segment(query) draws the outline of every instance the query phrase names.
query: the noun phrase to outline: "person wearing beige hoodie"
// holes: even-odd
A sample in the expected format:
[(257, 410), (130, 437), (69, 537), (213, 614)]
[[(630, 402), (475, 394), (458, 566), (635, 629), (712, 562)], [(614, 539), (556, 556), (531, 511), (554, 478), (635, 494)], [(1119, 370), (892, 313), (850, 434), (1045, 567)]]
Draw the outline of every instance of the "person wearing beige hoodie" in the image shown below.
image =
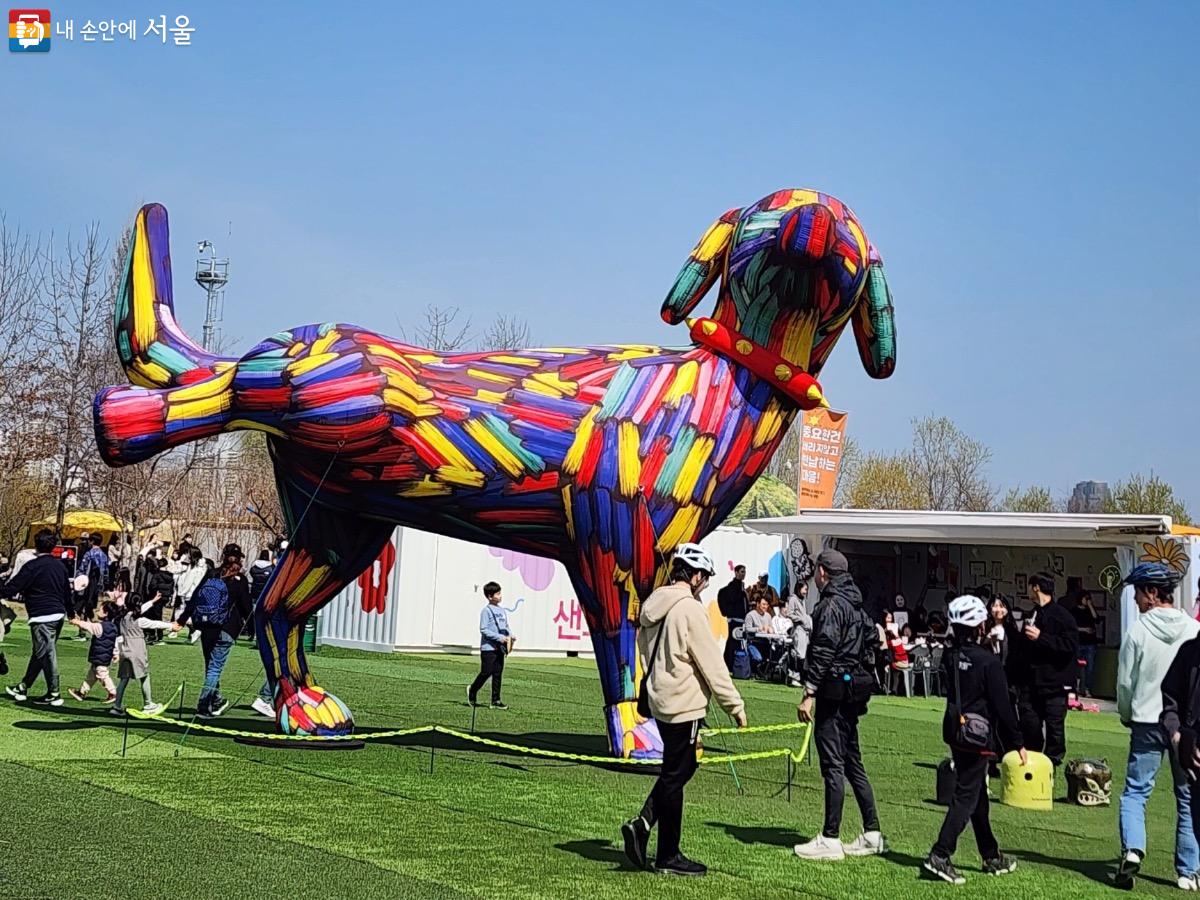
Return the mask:
[(712, 696), (740, 727), (746, 727), (744, 704), (732, 681), (710, 627), (700, 595), (715, 571), (711, 557), (695, 544), (682, 544), (676, 549), (667, 584), (653, 592), (642, 605), (639, 621), (639, 658), (645, 660), (646, 674), (642, 686), (663, 743), (661, 772), (639, 815), (622, 826), (626, 855), (638, 868), (647, 868), (647, 846), (651, 829), (658, 823), (659, 833), (654, 871), (665, 874), (703, 876), (707, 867), (684, 856), (680, 851), (684, 788), (697, 769), (697, 735)]

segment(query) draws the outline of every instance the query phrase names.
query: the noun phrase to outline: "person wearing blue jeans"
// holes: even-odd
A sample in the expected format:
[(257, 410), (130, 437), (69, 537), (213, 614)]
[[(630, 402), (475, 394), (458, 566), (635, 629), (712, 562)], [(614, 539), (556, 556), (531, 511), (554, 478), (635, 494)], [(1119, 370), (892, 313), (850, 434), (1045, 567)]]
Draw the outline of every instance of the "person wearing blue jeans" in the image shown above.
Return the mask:
[[(1131, 737), (1124, 789), (1120, 798), (1119, 824), (1122, 847), (1125, 855), (1136, 851), (1139, 869), (1147, 847), (1145, 817), (1146, 806), (1155, 785), (1157, 775), (1168, 747), (1164, 736), (1158, 724), (1144, 724), (1131, 722)], [(1186, 774), (1172, 757), (1171, 765), (1177, 812), (1175, 847), (1175, 869), (1179, 879), (1194, 883), (1196, 874), (1200, 869), (1200, 850), (1193, 832), (1190, 805), (1190, 792)]]
[[(1158, 723), (1163, 710), (1163, 680), (1182, 645), (1200, 634), (1200, 624), (1174, 606), (1173, 593), (1179, 579), (1177, 572), (1158, 562), (1136, 566), (1124, 582), (1135, 588), (1135, 599), (1140, 615), (1126, 633), (1120, 649), (1117, 690), (1118, 713), (1123, 724), (1131, 729), (1130, 746), (1124, 789), (1120, 798), (1119, 826), (1122, 849), (1114, 882), (1120, 888), (1131, 889), (1147, 852), (1145, 810), (1163, 759), (1169, 748), (1168, 737)], [(1177, 811), (1175, 866), (1180, 889), (1200, 891), (1200, 851), (1193, 828), (1190, 791), (1187, 777), (1174, 754), (1170, 755)]]
[(219, 578), (225, 585), (228, 596), (221, 614), (209, 622), (200, 624), (201, 643), (205, 664), (205, 679), (197, 707), (198, 715), (202, 718), (218, 717), (228, 709), (230, 702), (220, 695), (220, 678), (230, 653), (246, 619), (252, 612), (248, 580), (242, 569), (243, 553), (237, 544), (229, 544), (224, 548), (221, 569), (210, 574), (194, 591), (177, 623), (177, 628), (183, 627), (195, 616), (199, 605), (207, 595), (205, 585), (209, 578)]

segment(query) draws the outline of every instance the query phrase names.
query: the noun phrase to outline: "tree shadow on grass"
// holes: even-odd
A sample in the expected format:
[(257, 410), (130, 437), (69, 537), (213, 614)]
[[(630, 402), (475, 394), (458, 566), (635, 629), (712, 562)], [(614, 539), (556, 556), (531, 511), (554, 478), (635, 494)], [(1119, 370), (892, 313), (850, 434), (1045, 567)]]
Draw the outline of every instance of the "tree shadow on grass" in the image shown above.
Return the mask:
[[(1110, 859), (1076, 859), (1061, 857), (1054, 857), (1033, 851), (1021, 849), (1013, 852), (1019, 860), (1078, 873), (1092, 881), (1113, 888), (1112, 875), (1115, 869), (1115, 862)], [(1176, 882), (1142, 873), (1137, 879), (1166, 887), (1176, 887)]]
[(615, 846), (612, 841), (596, 839), (565, 842), (554, 846), (558, 849), (572, 853), (585, 859), (596, 862), (611, 864), (613, 871), (640, 871), (628, 860), (623, 851)]

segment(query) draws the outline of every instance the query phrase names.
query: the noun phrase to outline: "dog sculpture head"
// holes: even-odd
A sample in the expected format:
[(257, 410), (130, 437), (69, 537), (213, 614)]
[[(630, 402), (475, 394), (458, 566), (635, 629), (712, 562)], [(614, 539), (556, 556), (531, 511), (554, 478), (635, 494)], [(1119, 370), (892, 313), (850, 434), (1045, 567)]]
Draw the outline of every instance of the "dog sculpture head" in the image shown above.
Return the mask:
[(876, 378), (888, 378), (895, 366), (895, 333), (891, 297), (883, 272), (881, 259), (848, 207), (829, 195), (809, 190), (785, 190), (774, 193), (748, 208), (729, 210), (710, 227), (693, 250), (662, 305), (662, 318), (670, 324), (682, 322), (719, 279), (721, 283), (713, 318), (740, 339), (765, 350), (816, 377), (846, 323), (852, 321), (860, 356), (868, 374)]

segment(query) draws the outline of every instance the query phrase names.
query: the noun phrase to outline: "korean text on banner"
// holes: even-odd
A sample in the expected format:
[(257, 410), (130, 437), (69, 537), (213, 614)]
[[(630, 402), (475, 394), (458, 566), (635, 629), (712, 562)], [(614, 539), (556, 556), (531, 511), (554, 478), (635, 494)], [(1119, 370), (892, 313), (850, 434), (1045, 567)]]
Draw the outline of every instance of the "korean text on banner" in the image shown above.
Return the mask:
[(799, 482), (797, 492), (799, 509), (827, 509), (833, 506), (838, 473), (844, 448), (847, 413), (822, 408), (803, 413), (802, 436), (800, 448)]

